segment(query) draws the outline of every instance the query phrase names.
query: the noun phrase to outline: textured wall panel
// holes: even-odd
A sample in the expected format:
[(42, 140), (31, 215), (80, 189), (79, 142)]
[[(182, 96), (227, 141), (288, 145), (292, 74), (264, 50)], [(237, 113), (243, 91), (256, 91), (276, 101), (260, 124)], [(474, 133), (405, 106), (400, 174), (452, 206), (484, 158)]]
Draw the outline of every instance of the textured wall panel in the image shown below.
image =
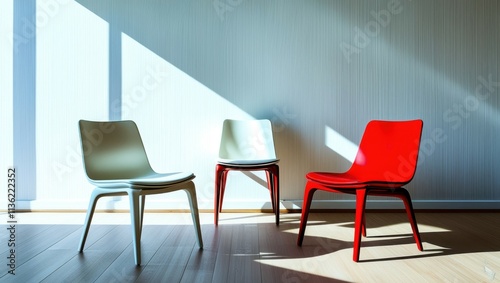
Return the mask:
[[(145, 78), (145, 71), (128, 69), (134, 64), (170, 66), (182, 80), (164, 80), (169, 82), (154, 91), (154, 97), (133, 109), (129, 116), (148, 126), (153, 120), (166, 126), (177, 120), (186, 126), (175, 132), (175, 138), (171, 139), (169, 130), (154, 138), (155, 129), (143, 126), (148, 144), (162, 143), (164, 155), (191, 138), (206, 139), (198, 143), (190, 141), (189, 145), (199, 147), (192, 151), (181, 150), (174, 153), (182, 156), (184, 162), (193, 162), (198, 185), (207, 191), (205, 195), (209, 200), (213, 174), (214, 145), (223, 117), (248, 117), (272, 119), (275, 131), (277, 152), (281, 160), (282, 199), (302, 199), (305, 173), (312, 170), (347, 170), (349, 161), (327, 144), (327, 135), (330, 130), (357, 144), (367, 122), (373, 119), (424, 119), (424, 128), (421, 155), (416, 177), (409, 187), (413, 197), (421, 202), (444, 201), (477, 201), (500, 200), (498, 165), (500, 132), (499, 91), (500, 3), (495, 0), (474, 1), (458, 0), (430, 1), (393, 0), (335, 1), (228, 1), (224, 0), (206, 1), (98, 1), (80, 0), (69, 5), (80, 5), (108, 23), (110, 30), (121, 33), (137, 45), (146, 57), (125, 58), (121, 69), (127, 80), (123, 82), (123, 96), (127, 91), (126, 85)], [(43, 99), (57, 98), (68, 94), (55, 84), (53, 89), (43, 90)], [(318, 194), (317, 199), (348, 199), (343, 196)], [(37, 60), (45, 56), (39, 52), (48, 52), (49, 43), (38, 48)], [(71, 22), (72, 26), (85, 28), (86, 22)], [(91, 72), (78, 74), (81, 79), (93, 77)], [(102, 89), (108, 89), (107, 82), (96, 81)], [(234, 197), (244, 198), (247, 190), (243, 190)], [(155, 157), (160, 167), (168, 165)], [(64, 36), (79, 37), (75, 32)], [(241, 180), (245, 187), (254, 185)], [(189, 163), (182, 163), (183, 168), (189, 168)], [(38, 146), (48, 142), (38, 141)], [(89, 47), (96, 43), (88, 41)]]

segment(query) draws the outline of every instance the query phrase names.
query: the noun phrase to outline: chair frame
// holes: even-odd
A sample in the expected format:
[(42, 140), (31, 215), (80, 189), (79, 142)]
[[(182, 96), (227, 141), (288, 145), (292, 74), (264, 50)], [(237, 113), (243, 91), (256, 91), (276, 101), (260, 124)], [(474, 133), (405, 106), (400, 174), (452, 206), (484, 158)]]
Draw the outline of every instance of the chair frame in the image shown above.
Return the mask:
[[(172, 192), (180, 190), (184, 190), (187, 194), (190, 206), (192, 218), (199, 248), (203, 249), (203, 243), (199, 215), (195, 185), (192, 180), (196, 177), (192, 174), (183, 174), (180, 179), (175, 179), (170, 182), (141, 182), (142, 180), (134, 183), (134, 179), (106, 180), (97, 180), (90, 177), (85, 166), (85, 154), (83, 154), (85, 172), (90, 183), (96, 186), (92, 192), (87, 211), (83, 230), (78, 248), (78, 252), (83, 252), (85, 244), (95, 210), (97, 202), (101, 197), (116, 196), (122, 196), (127, 195), (129, 198), (131, 223), (135, 265), (141, 265), (141, 236), (144, 214), (145, 200), (147, 195), (159, 194)], [(139, 140), (141, 139), (137, 127), (133, 121), (97, 122), (80, 120), (80, 131), (82, 142), (82, 149), (85, 140), (82, 133), (84, 123), (103, 123), (107, 124), (120, 123), (125, 123), (134, 124)], [(155, 173), (151, 168), (152, 173)]]
[(275, 221), (276, 225), (279, 225), (280, 204), (279, 197), (279, 167), (277, 164), (273, 164), (250, 166), (241, 166), (218, 163), (216, 166), (215, 181), (214, 210), (214, 224), (218, 226), (219, 214), (222, 210), (222, 206), (228, 172), (233, 170), (236, 171), (265, 171), (267, 180), (268, 189), (270, 193), (272, 209), (275, 216)]
[[(414, 239), (419, 250), (422, 252), (423, 248), (409, 192), (403, 186), (412, 180), (414, 172), (409, 179), (401, 182), (382, 182), (384, 181), (352, 183), (344, 186), (336, 184), (330, 184), (319, 181), (312, 175), (316, 172), (312, 172), (306, 175), (307, 179), (304, 194), (304, 199), (297, 242), (297, 246), (301, 246), (303, 241), (309, 213), (314, 193), (318, 190), (335, 193), (341, 193), (352, 194), (356, 196), (356, 202), (354, 236), (353, 261), (358, 262), (360, 255), (361, 238), (366, 235), (366, 225), (365, 216), (366, 200), (368, 195), (389, 197), (393, 197), (401, 199), (405, 206), (405, 210), (412, 229)], [(420, 134), (416, 146), (418, 149), (420, 142)], [(423, 121), (420, 120), (420, 129), (421, 131)], [(417, 161), (415, 160), (415, 168)]]

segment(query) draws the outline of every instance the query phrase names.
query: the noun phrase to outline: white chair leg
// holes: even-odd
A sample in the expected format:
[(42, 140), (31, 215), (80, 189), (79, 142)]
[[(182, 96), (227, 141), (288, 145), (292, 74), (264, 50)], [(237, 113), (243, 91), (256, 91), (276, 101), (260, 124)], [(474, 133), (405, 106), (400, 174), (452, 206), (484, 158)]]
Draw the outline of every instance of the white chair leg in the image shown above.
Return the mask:
[(200, 249), (203, 249), (203, 242), (200, 224), (199, 213), (195, 187), (193, 182), (191, 182), (187, 184), (189, 186), (185, 190), (187, 194), (189, 201), (191, 209), (191, 213), (196, 234), (198, 243)]
[(132, 231), (133, 244), (135, 261), (136, 265), (141, 265), (141, 252), (140, 239), (141, 241), (140, 220), (140, 190), (132, 190), (132, 189), (128, 191), (130, 206), (130, 212)]
[(145, 201), (146, 195), (141, 195), (140, 198), (141, 201), (140, 202), (140, 233), (142, 236), (142, 231), (143, 223), (144, 213)]
[(83, 232), (80, 241), (78, 251), (81, 252), (83, 251), (86, 240), (89, 230), (92, 219), (95, 209), (96, 204), (98, 200), (101, 195), (101, 192), (96, 187), (92, 193), (90, 198), (85, 221), (83, 229)]

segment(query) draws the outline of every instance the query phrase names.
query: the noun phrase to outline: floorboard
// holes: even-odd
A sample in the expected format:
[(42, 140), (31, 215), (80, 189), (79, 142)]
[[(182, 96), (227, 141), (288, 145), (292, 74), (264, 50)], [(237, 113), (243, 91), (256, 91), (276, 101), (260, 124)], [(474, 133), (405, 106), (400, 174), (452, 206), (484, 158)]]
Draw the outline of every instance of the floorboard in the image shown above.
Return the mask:
[(218, 237), (214, 225), (207, 224), (202, 226), (203, 239), (204, 243), (204, 248), (200, 250), (196, 244), (191, 254), (185, 270), (182, 277), (181, 282), (186, 283), (196, 282), (203, 283), (207, 283), (212, 282), (212, 278), (214, 277), (214, 272), (217, 256)]
[[(443, 282), (500, 282), (500, 212), (469, 213), (465, 212), (433, 213), (416, 213), (424, 248), (424, 252), (418, 251), (412, 236), (411, 228), (404, 213), (366, 213), (367, 237), (362, 238), (360, 262), (352, 262), (353, 213), (312, 213), (309, 219), (302, 248), (296, 245), (300, 214), (282, 213), (280, 226), (275, 226), (273, 214), (249, 213), (221, 213), (219, 225), (213, 226), (213, 214), (201, 214), (204, 249), (198, 248), (193, 225), (189, 214), (161, 213), (146, 214), (141, 240), (142, 266), (134, 265), (130, 219), (127, 213), (103, 213), (97, 216), (89, 232), (84, 251), (80, 254), (77, 250), (82, 231), (83, 215), (68, 216), (28, 214), (23, 214), (23, 223), (17, 223), (15, 237), (16, 249), (15, 253), (16, 261), (15, 275), (7, 274), (10, 251), (6, 243), (10, 236), (7, 224), (0, 225), (2, 231), (0, 247), (0, 282), (217, 282)], [(78, 220), (71, 222), (72, 217)]]

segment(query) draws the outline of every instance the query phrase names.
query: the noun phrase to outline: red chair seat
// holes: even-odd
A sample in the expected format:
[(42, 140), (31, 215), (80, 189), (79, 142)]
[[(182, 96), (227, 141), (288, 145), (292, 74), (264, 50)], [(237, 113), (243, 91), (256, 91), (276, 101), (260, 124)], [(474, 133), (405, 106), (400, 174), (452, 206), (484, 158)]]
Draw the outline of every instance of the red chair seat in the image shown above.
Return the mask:
[(394, 188), (400, 187), (406, 184), (401, 182), (387, 182), (382, 180), (378, 181), (360, 181), (357, 177), (347, 173), (339, 173), (317, 172), (311, 172), (306, 175), (308, 181), (316, 182), (328, 186), (336, 187), (339, 189), (343, 188), (348, 189), (362, 188), (367, 186), (372, 187), (377, 187), (379, 186), (385, 188), (389, 187)]

